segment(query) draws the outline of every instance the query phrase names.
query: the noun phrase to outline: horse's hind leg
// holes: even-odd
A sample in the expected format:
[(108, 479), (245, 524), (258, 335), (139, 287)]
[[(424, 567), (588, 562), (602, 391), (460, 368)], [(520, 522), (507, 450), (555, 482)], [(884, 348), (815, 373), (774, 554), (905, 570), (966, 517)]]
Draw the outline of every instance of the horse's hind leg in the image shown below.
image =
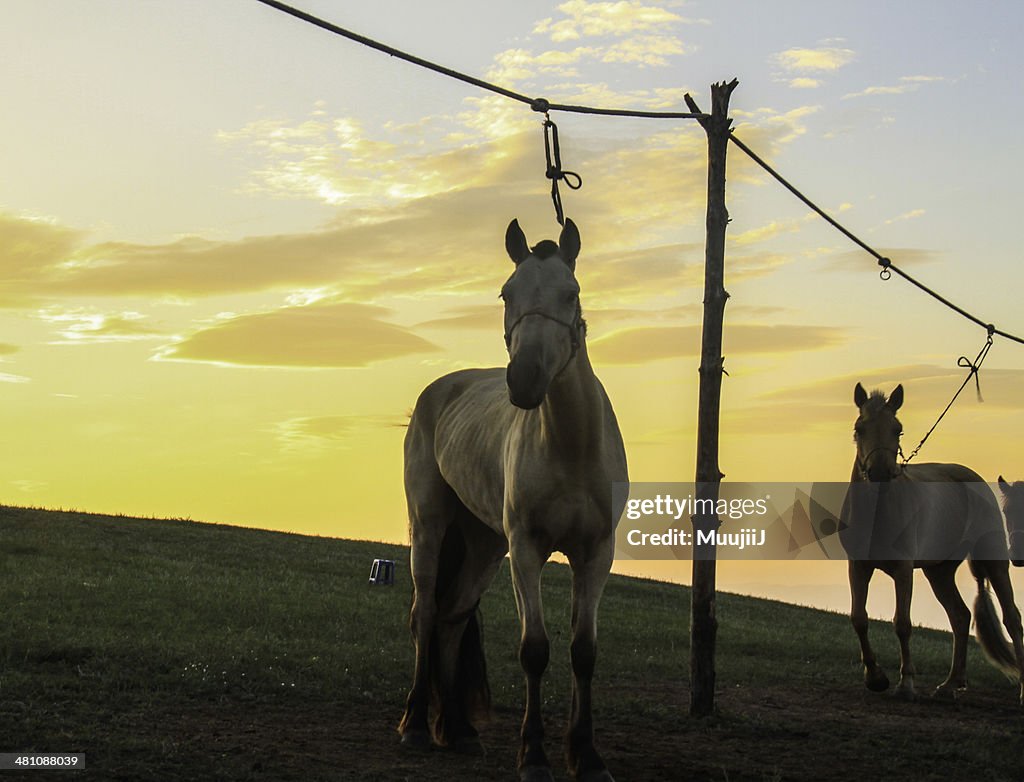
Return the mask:
[(443, 533), (435, 535), (428, 530), (413, 530), (410, 561), (414, 592), (409, 622), (415, 650), (415, 666), (412, 686), (408, 694), (405, 712), (398, 729), (402, 737), (402, 746), (415, 749), (428, 749), (431, 743), (428, 722), (428, 715), (432, 694), (430, 663), (430, 649), (436, 621), (435, 589), (439, 555)]
[(945, 681), (936, 688), (934, 696), (942, 696), (955, 697), (967, 689), (966, 660), (971, 613), (964, 601), (955, 583), (955, 574), (960, 562), (949, 561), (923, 570), (930, 584), (933, 592), (947, 614), (953, 635), (953, 652), (950, 672)]
[(582, 782), (613, 782), (612, 777), (594, 746), (593, 735), (591, 688), (597, 653), (597, 609), (610, 569), (613, 552), (613, 541), (609, 539), (598, 555), (582, 562), (570, 560), (573, 574), (571, 659), (573, 674), (572, 703), (566, 751), (568, 765), (576, 779)]
[(457, 575), (437, 602), (437, 654), (441, 708), (435, 728), (435, 736), (439, 742), (463, 754), (483, 754), (483, 748), (472, 722), (473, 717), (485, 715), (490, 706), (490, 693), (487, 679), (478, 606), (482, 594), (490, 584), (507, 550), (506, 539), (481, 523), (464, 508), (450, 534), (462, 534), (464, 551)]
[(431, 744), (428, 717), (433, 688), (430, 667), (431, 647), (436, 621), (436, 589), (442, 545), (445, 533), (455, 516), (459, 500), (441, 477), (432, 453), (432, 439), (418, 426), (415, 414), (405, 444), (405, 485), (410, 523), (410, 566), (414, 591), (409, 623), (415, 650), (415, 664), (413, 682), (407, 700), (405, 712), (398, 728), (404, 748), (429, 749)]
[(1024, 640), (1022, 640), (1022, 625), (1020, 612), (1015, 604), (1012, 585), (1008, 572), (1009, 564), (1006, 560), (994, 561), (990, 559), (987, 563), (986, 573), (999, 602), (1003, 619), (1003, 623), (1011, 639), (1015, 656), (1020, 684), (1020, 703), (1024, 706)]
[(889, 686), (889, 680), (878, 663), (868, 638), (869, 621), (866, 606), (869, 584), (875, 568), (863, 561), (849, 560), (849, 577), (852, 603), (851, 612), (851, 622), (858, 637), (861, 649), (861, 657), (864, 668), (864, 680), (867, 687), (873, 691), (885, 691)]

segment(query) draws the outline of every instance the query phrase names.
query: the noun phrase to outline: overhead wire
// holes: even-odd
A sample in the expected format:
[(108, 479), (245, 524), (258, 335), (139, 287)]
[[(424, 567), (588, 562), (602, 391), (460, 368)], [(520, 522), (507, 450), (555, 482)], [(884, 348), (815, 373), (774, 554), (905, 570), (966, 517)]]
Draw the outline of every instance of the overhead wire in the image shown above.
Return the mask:
[[(553, 111), (609, 116), (667, 119), (706, 119), (707, 115), (700, 112), (669, 112), (593, 107), (550, 102), (546, 99), (532, 97), (430, 61), (362, 35), (320, 18), (278, 0), (256, 0), (256, 1), (329, 32), (415, 65), (525, 104), (534, 111), (546, 114)], [(858, 246), (874, 257), (882, 268), (881, 275), (884, 280), (894, 273), (968, 320), (986, 329), (989, 335), (997, 335), (1023, 345), (1024, 338), (1001, 329), (961, 307), (912, 276), (836, 220), (788, 181), (730, 131), (729, 140), (786, 189), (833, 227)]]

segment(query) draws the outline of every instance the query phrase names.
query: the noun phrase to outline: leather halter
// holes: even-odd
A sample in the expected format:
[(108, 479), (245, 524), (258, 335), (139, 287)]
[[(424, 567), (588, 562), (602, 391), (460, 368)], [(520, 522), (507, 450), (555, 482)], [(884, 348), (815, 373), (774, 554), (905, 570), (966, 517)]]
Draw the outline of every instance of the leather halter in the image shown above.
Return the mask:
[(504, 336), (506, 347), (510, 349), (513, 332), (524, 318), (535, 315), (545, 318), (565, 327), (570, 330), (570, 335), (572, 352), (570, 358), (574, 357), (580, 346), (579, 331), (582, 324), (580, 315), (577, 313), (576, 319), (571, 323), (551, 315), (539, 310), (531, 310), (521, 315), (517, 318), (506, 332)]
[[(894, 454), (897, 458), (902, 457), (902, 448), (893, 449), (885, 446), (881, 446), (873, 449), (865, 456), (863, 460), (857, 459), (856, 464), (858, 471), (864, 479), (870, 481), (868, 474), (868, 461), (874, 454), (880, 451), (887, 451)], [(897, 464), (898, 472), (893, 478), (904, 473), (906, 465), (905, 464)]]
[(555, 375), (556, 378), (565, 370), (575, 357), (581, 344), (579, 333), (583, 325), (581, 312), (578, 307), (575, 320), (571, 323), (539, 310), (532, 310), (522, 314), (515, 320), (504, 335), (507, 349), (510, 349), (513, 332), (526, 317), (533, 316), (539, 316), (545, 318), (565, 327), (570, 331), (570, 337), (571, 351), (569, 357)]

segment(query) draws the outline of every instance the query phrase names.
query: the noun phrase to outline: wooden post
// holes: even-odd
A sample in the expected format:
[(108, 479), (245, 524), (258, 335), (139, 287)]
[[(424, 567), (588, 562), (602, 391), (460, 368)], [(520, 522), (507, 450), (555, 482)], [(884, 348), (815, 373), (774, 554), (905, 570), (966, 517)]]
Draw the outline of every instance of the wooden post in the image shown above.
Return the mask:
[[(724, 287), (725, 234), (729, 218), (725, 199), (726, 163), (731, 121), (728, 116), (729, 98), (738, 81), (711, 85), (712, 112), (700, 120), (708, 138), (708, 171), (704, 300), (699, 390), (695, 500), (711, 500), (712, 509), (717, 503), (722, 473), (719, 466), (719, 425), (722, 377), (724, 370), (722, 347), (724, 312), (728, 295)], [(690, 715), (708, 717), (714, 710), (715, 669), (716, 617), (716, 559), (713, 547), (709, 556), (694, 557), (692, 576), (690, 638), (690, 678), (691, 688)], [(720, 522), (716, 512), (696, 514), (693, 519), (695, 537), (700, 532), (717, 531)], [(684, 99), (692, 112), (701, 111), (688, 93)]]

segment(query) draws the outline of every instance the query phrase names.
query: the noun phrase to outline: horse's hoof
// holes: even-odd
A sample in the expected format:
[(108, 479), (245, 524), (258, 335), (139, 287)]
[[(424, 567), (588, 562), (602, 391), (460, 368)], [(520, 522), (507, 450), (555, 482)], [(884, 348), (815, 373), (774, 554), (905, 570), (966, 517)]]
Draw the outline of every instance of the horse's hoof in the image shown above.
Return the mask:
[(957, 685), (949, 683), (945, 683), (938, 686), (933, 693), (932, 697), (937, 700), (952, 701), (950, 702), (959, 700), (965, 696), (967, 692), (967, 685)]
[(468, 736), (455, 739), (451, 744), (451, 749), (458, 754), (468, 756), (483, 757), (486, 753), (483, 744), (478, 736)]
[(401, 736), (400, 746), (405, 749), (416, 751), (427, 751), (431, 749), (432, 745), (430, 734), (428, 730), (420, 730), (412, 729), (404, 732)]
[(585, 772), (580, 776), (577, 777), (578, 782), (615, 782), (613, 777), (607, 769), (600, 769)]
[(883, 692), (889, 688), (890, 683), (888, 678), (883, 671), (879, 670), (874, 673), (866, 672), (864, 677), (865, 683), (868, 689), (874, 692)]
[(895, 699), (910, 702), (916, 701), (918, 697), (917, 692), (912, 688), (899, 686), (892, 692), (891, 697)]
[(520, 782), (555, 782), (550, 767), (546, 766), (525, 766), (519, 769)]

